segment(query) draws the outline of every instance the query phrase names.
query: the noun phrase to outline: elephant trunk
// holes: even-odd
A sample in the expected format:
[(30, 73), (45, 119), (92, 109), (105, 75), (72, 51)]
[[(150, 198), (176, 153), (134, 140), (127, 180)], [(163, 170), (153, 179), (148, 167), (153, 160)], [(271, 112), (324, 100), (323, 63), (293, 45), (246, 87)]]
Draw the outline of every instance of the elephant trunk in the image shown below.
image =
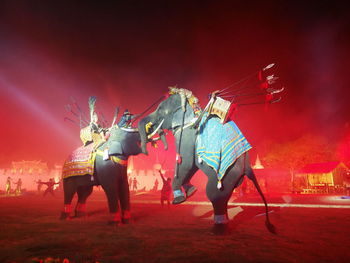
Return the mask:
[(149, 117), (148, 116), (144, 118), (138, 123), (138, 128), (140, 136), (141, 144), (141, 151), (146, 155), (148, 155), (147, 147), (146, 145), (148, 141), (147, 137), (146, 126), (146, 125), (149, 121)]
[(168, 145), (165, 134), (163, 130), (160, 130), (159, 132), (160, 138), (164, 146), (164, 149), (167, 150), (168, 150)]

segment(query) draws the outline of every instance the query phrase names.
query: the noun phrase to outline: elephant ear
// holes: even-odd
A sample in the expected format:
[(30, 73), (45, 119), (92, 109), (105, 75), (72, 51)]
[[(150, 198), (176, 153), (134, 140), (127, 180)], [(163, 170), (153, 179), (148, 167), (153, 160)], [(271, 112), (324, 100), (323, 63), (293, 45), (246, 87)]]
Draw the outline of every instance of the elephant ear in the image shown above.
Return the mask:
[[(178, 127), (182, 125), (182, 121), (184, 112), (182, 110), (178, 110), (174, 115), (172, 121), (172, 128), (174, 128)], [(191, 107), (188, 103), (186, 103), (186, 107), (184, 123), (189, 123), (195, 116), (192, 108)]]
[(121, 142), (123, 153), (123, 155), (127, 156), (134, 155), (141, 153), (140, 142), (140, 136), (138, 132), (126, 132), (124, 139)]
[(139, 154), (141, 152), (140, 143), (140, 136), (138, 132), (132, 132), (123, 130), (123, 129), (116, 128), (111, 131), (111, 135), (108, 142), (109, 154), (112, 155), (122, 155), (126, 157)]
[(110, 155), (122, 155), (124, 154), (122, 144), (120, 142), (116, 141), (111, 141), (109, 145), (109, 149), (108, 151)]

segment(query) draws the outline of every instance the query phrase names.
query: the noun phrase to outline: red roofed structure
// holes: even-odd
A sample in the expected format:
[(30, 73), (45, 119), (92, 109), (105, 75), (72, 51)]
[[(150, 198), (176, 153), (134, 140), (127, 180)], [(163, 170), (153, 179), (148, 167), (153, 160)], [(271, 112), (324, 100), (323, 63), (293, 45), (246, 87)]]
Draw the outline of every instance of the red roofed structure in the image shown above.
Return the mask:
[[(334, 171), (338, 166), (342, 164), (341, 162), (328, 162), (326, 163), (317, 163), (309, 164), (302, 168), (299, 172), (300, 173), (328, 173)], [(344, 166), (346, 167), (345, 164)]]
[(307, 192), (316, 193), (330, 193), (328, 192), (340, 193), (344, 191), (344, 187), (347, 176), (349, 172), (349, 168), (345, 164), (341, 162), (328, 162), (324, 163), (317, 163), (309, 164), (304, 167), (296, 173), (295, 180), (296, 185), (300, 188), (302, 192), (309, 193)]

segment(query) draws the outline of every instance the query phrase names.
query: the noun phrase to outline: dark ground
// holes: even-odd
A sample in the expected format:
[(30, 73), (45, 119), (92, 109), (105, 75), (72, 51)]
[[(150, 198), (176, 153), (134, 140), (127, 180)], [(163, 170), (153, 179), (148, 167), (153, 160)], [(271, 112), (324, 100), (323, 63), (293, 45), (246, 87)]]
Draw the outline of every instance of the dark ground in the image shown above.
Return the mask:
[[(210, 206), (192, 203), (202, 198), (200, 193), (190, 200), (191, 204), (167, 207), (161, 207), (158, 203), (159, 193), (132, 194), (132, 221), (130, 225), (112, 226), (107, 225), (108, 214), (106, 202), (103, 192), (96, 190), (88, 201), (89, 216), (84, 219), (75, 219), (64, 222), (58, 220), (62, 204), (62, 197), (58, 192), (57, 197), (36, 195), (28, 193), (18, 197), (0, 197), (0, 262), (37, 262), (41, 260), (62, 262), (65, 258), (72, 262), (275, 262), (349, 262), (350, 254), (350, 208), (288, 208), (271, 207), (270, 219), (278, 230), (277, 235), (270, 234), (264, 226), (263, 207), (245, 206), (231, 206), (230, 213), (233, 218), (230, 222), (231, 234), (222, 236), (213, 235), (211, 231), (212, 224)], [(290, 203), (313, 203), (337, 205), (350, 205), (350, 200), (340, 200), (339, 196), (295, 196)], [(239, 202), (261, 202), (258, 197), (253, 195), (235, 200)], [(269, 203), (284, 203), (280, 195), (268, 196)]]

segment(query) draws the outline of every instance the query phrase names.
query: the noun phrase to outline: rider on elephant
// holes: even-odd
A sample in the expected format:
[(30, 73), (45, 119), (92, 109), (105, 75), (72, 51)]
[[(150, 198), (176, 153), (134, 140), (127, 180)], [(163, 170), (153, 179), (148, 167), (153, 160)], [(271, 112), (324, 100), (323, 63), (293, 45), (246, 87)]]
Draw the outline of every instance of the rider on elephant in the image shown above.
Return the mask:
[(264, 201), (266, 214), (266, 225), (270, 232), (275, 232), (274, 227), (269, 220), (267, 203), (250, 163), (248, 152), (251, 146), (233, 121), (227, 121), (230, 116), (230, 102), (220, 98), (218, 92), (214, 92), (206, 108), (197, 116), (193, 102), (192, 93), (183, 89), (171, 89), (168, 96), (163, 97), (156, 110), (143, 118), (138, 125), (140, 135), (142, 152), (147, 154), (146, 142), (151, 142), (152, 137), (158, 130), (170, 130), (174, 135), (176, 147), (176, 169), (172, 186), (174, 193), (174, 199), (173, 204), (178, 204), (183, 202), (195, 191), (195, 187), (189, 184), (192, 177), (198, 170), (203, 171), (207, 177), (206, 194), (213, 206), (214, 218), (214, 233), (225, 232), (229, 223), (228, 212), (228, 202), (234, 189), (241, 185), (245, 176), (251, 180)]
[[(176, 163), (177, 161), (175, 176), (172, 185), (174, 197), (173, 204), (178, 204), (183, 202), (197, 191), (196, 187), (191, 184), (190, 181), (193, 174), (190, 172), (187, 176), (185, 171), (192, 171), (189, 167), (192, 167), (193, 160), (188, 158), (181, 158), (185, 154), (187, 157), (191, 152), (190, 156), (196, 155), (196, 146), (184, 143), (181, 143), (181, 139), (178, 139), (176, 143)], [(215, 116), (221, 118), (220, 113), (221, 109), (218, 108), (214, 109), (214, 102), (218, 99), (216, 91), (210, 94), (210, 100), (203, 111), (200, 108), (198, 100), (192, 93), (191, 91), (174, 87), (169, 87), (170, 89), (169, 94), (179, 94), (181, 98), (181, 106), (185, 109), (185, 100), (187, 100), (194, 113), (195, 122), (190, 125), (194, 128), (186, 129), (177, 129), (174, 133), (175, 138), (188, 137), (195, 138), (198, 134), (199, 130), (197, 130), (198, 124), (204, 125), (206, 121)], [(227, 108), (226, 116), (226, 120), (222, 120), (222, 123), (228, 120), (230, 113)], [(222, 188), (220, 179), (218, 183), (218, 188)], [(177, 176), (180, 174), (185, 174), (185, 176)], [(201, 158), (199, 158), (199, 159), (201, 163)]]
[(134, 115), (130, 113), (128, 109), (125, 109), (125, 110), (118, 124), (118, 127), (121, 128), (131, 128), (132, 122), (132, 120), (136, 118), (139, 115)]
[[(94, 110), (95, 97), (89, 97), (90, 114), (91, 120), (89, 126), (85, 127), (81, 133), (81, 137), (85, 146), (81, 146), (70, 154), (66, 160), (63, 167), (62, 172), (64, 196), (64, 205), (60, 219), (65, 220), (71, 218), (71, 213), (73, 209), (76, 217), (82, 217), (86, 216), (86, 203), (87, 199), (91, 194), (95, 185), (101, 185), (105, 193), (107, 198), (110, 216), (109, 224), (129, 223), (131, 217), (130, 210), (130, 197), (127, 173), (127, 165), (128, 157), (132, 155), (137, 155), (141, 153), (140, 142), (140, 135), (137, 129), (130, 129), (114, 125), (120, 108), (116, 108), (112, 124), (109, 129), (102, 128), (98, 123), (97, 115)], [(79, 197), (75, 209), (72, 207), (72, 201), (75, 194)], [(109, 135), (103, 138), (107, 130)]]
[(95, 97), (90, 97), (89, 99), (90, 115), (91, 120), (89, 125), (88, 126), (83, 128), (80, 132), (80, 137), (85, 147), (91, 143), (93, 143), (96, 145), (100, 144), (100, 143), (105, 141), (106, 139), (105, 137), (108, 130), (109, 129), (102, 128), (100, 124), (98, 122), (98, 116), (94, 109), (94, 107), (96, 99)]

